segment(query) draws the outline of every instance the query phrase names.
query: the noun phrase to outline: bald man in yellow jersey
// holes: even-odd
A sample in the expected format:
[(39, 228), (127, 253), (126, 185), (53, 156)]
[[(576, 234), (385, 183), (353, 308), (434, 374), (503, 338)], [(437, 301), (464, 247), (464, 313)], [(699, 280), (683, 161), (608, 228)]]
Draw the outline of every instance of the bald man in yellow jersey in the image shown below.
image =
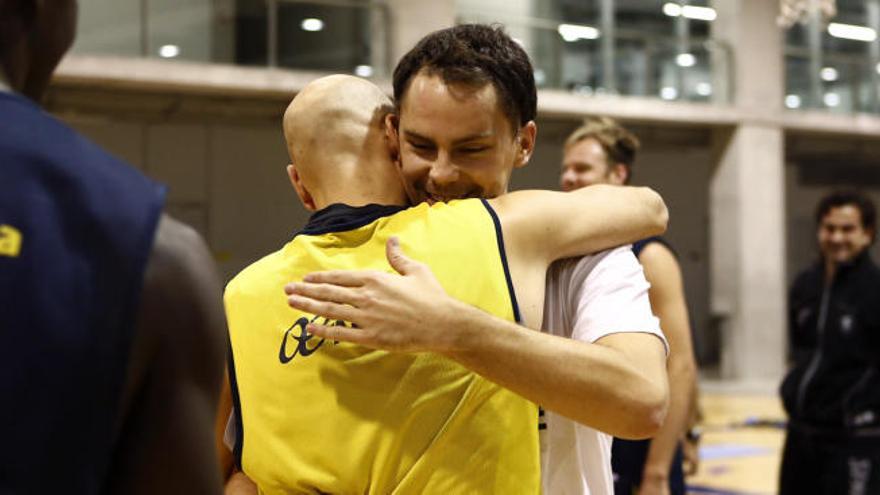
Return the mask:
[[(408, 207), (399, 172), (386, 146), (383, 119), (392, 109), (390, 100), (372, 83), (348, 76), (332, 76), (310, 83), (292, 102), (284, 116), (284, 129), (291, 160), (287, 173), (303, 205), (314, 213), (306, 226), (284, 247), (246, 268), (229, 283), (225, 297), (231, 342), (230, 381), (234, 404), (236, 465), (265, 493), (403, 494), (462, 493), (534, 494), (540, 491), (537, 409), (532, 403), (439, 355), (423, 353), (390, 353), (318, 338), (307, 332), (311, 323), (350, 327), (345, 318), (332, 322), (289, 307), (283, 288), (310, 272), (339, 269), (373, 269), (376, 277), (397, 277), (408, 268), (397, 264), (395, 254), (401, 250), (430, 267), (447, 294), (496, 316), (534, 327), (541, 322), (546, 268), (555, 259), (584, 254), (663, 232), (667, 220), (665, 206), (657, 194), (646, 188), (599, 186), (568, 193), (523, 190), (492, 200), (470, 199)], [(535, 274), (514, 289), (509, 267), (512, 263)], [(527, 161), (533, 146), (524, 141), (521, 160)], [(591, 212), (572, 225), (572, 211)], [(369, 296), (356, 306), (369, 306)]]

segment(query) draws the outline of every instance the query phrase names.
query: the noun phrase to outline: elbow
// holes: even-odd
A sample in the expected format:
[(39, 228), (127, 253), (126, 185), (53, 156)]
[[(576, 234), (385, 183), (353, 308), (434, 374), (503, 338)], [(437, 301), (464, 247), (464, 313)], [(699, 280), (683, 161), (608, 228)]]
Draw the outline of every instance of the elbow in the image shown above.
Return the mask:
[(649, 196), (648, 205), (653, 221), (651, 235), (659, 235), (665, 233), (667, 229), (669, 220), (669, 213), (665, 202), (659, 193), (649, 188), (645, 188)]
[(665, 421), (668, 408), (668, 394), (664, 391), (661, 393), (657, 393), (653, 401), (647, 401), (643, 406), (644, 412), (639, 431), (635, 432), (639, 438), (652, 438), (660, 431)]
[(659, 432), (665, 422), (668, 406), (668, 388), (663, 384), (655, 384), (641, 396), (631, 409), (633, 415), (630, 419), (630, 425), (623, 434), (618, 434), (615, 436), (631, 440), (638, 440), (652, 438)]

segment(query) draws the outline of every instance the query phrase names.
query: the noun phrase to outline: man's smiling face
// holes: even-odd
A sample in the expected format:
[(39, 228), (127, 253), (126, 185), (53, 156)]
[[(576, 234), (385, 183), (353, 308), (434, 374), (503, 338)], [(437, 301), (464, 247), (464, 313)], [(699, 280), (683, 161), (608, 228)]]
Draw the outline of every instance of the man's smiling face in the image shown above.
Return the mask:
[(530, 138), (534, 143), (534, 123), (529, 123), (517, 132), (504, 112), (495, 87), (490, 82), (480, 87), (455, 83), (447, 84), (439, 77), (423, 70), (413, 78), (400, 106), (397, 129), (402, 173), (409, 198), (415, 204), (426, 201), (430, 203), (462, 198), (479, 197), (491, 198), (506, 193), (512, 169), (525, 165), (532, 144), (526, 142), (527, 151), (523, 150), (523, 132), (532, 134)]

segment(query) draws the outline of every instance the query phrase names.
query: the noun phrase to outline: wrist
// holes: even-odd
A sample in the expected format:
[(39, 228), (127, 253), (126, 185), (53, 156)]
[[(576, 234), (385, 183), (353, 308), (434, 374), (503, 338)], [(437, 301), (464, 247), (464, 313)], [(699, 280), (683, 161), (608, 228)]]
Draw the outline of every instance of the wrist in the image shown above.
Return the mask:
[(667, 482), (669, 478), (669, 466), (661, 466), (650, 464), (646, 464), (642, 474), (643, 480), (651, 482)]
[(477, 309), (452, 297), (448, 297), (442, 311), (444, 322), (437, 327), (443, 329), (442, 345), (435, 351), (450, 358), (469, 349), (473, 344), (469, 341), (473, 334), (474, 319), (480, 316)]

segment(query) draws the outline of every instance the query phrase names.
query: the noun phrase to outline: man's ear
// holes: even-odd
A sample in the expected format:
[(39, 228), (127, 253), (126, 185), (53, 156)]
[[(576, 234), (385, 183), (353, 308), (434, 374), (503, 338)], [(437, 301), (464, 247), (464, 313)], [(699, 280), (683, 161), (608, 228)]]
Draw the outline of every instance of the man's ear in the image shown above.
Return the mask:
[(519, 129), (516, 138), (517, 155), (514, 164), (514, 168), (519, 168), (525, 166), (529, 161), (534, 152), (536, 142), (537, 128), (535, 121), (530, 121)]
[(400, 154), (400, 148), (398, 128), (399, 124), (398, 116), (394, 113), (390, 113), (385, 116), (385, 132), (386, 144), (387, 144), (392, 162), (399, 168), (401, 167)]
[(626, 185), (629, 181), (629, 170), (624, 164), (620, 163), (616, 163), (610, 168), (609, 173), (609, 177), (612, 183), (616, 185)]
[(288, 164), (286, 170), (291, 183), (306, 210), (313, 212), (317, 210), (315, 203), (313, 198), (303, 183), (301, 177), (293, 164)]

